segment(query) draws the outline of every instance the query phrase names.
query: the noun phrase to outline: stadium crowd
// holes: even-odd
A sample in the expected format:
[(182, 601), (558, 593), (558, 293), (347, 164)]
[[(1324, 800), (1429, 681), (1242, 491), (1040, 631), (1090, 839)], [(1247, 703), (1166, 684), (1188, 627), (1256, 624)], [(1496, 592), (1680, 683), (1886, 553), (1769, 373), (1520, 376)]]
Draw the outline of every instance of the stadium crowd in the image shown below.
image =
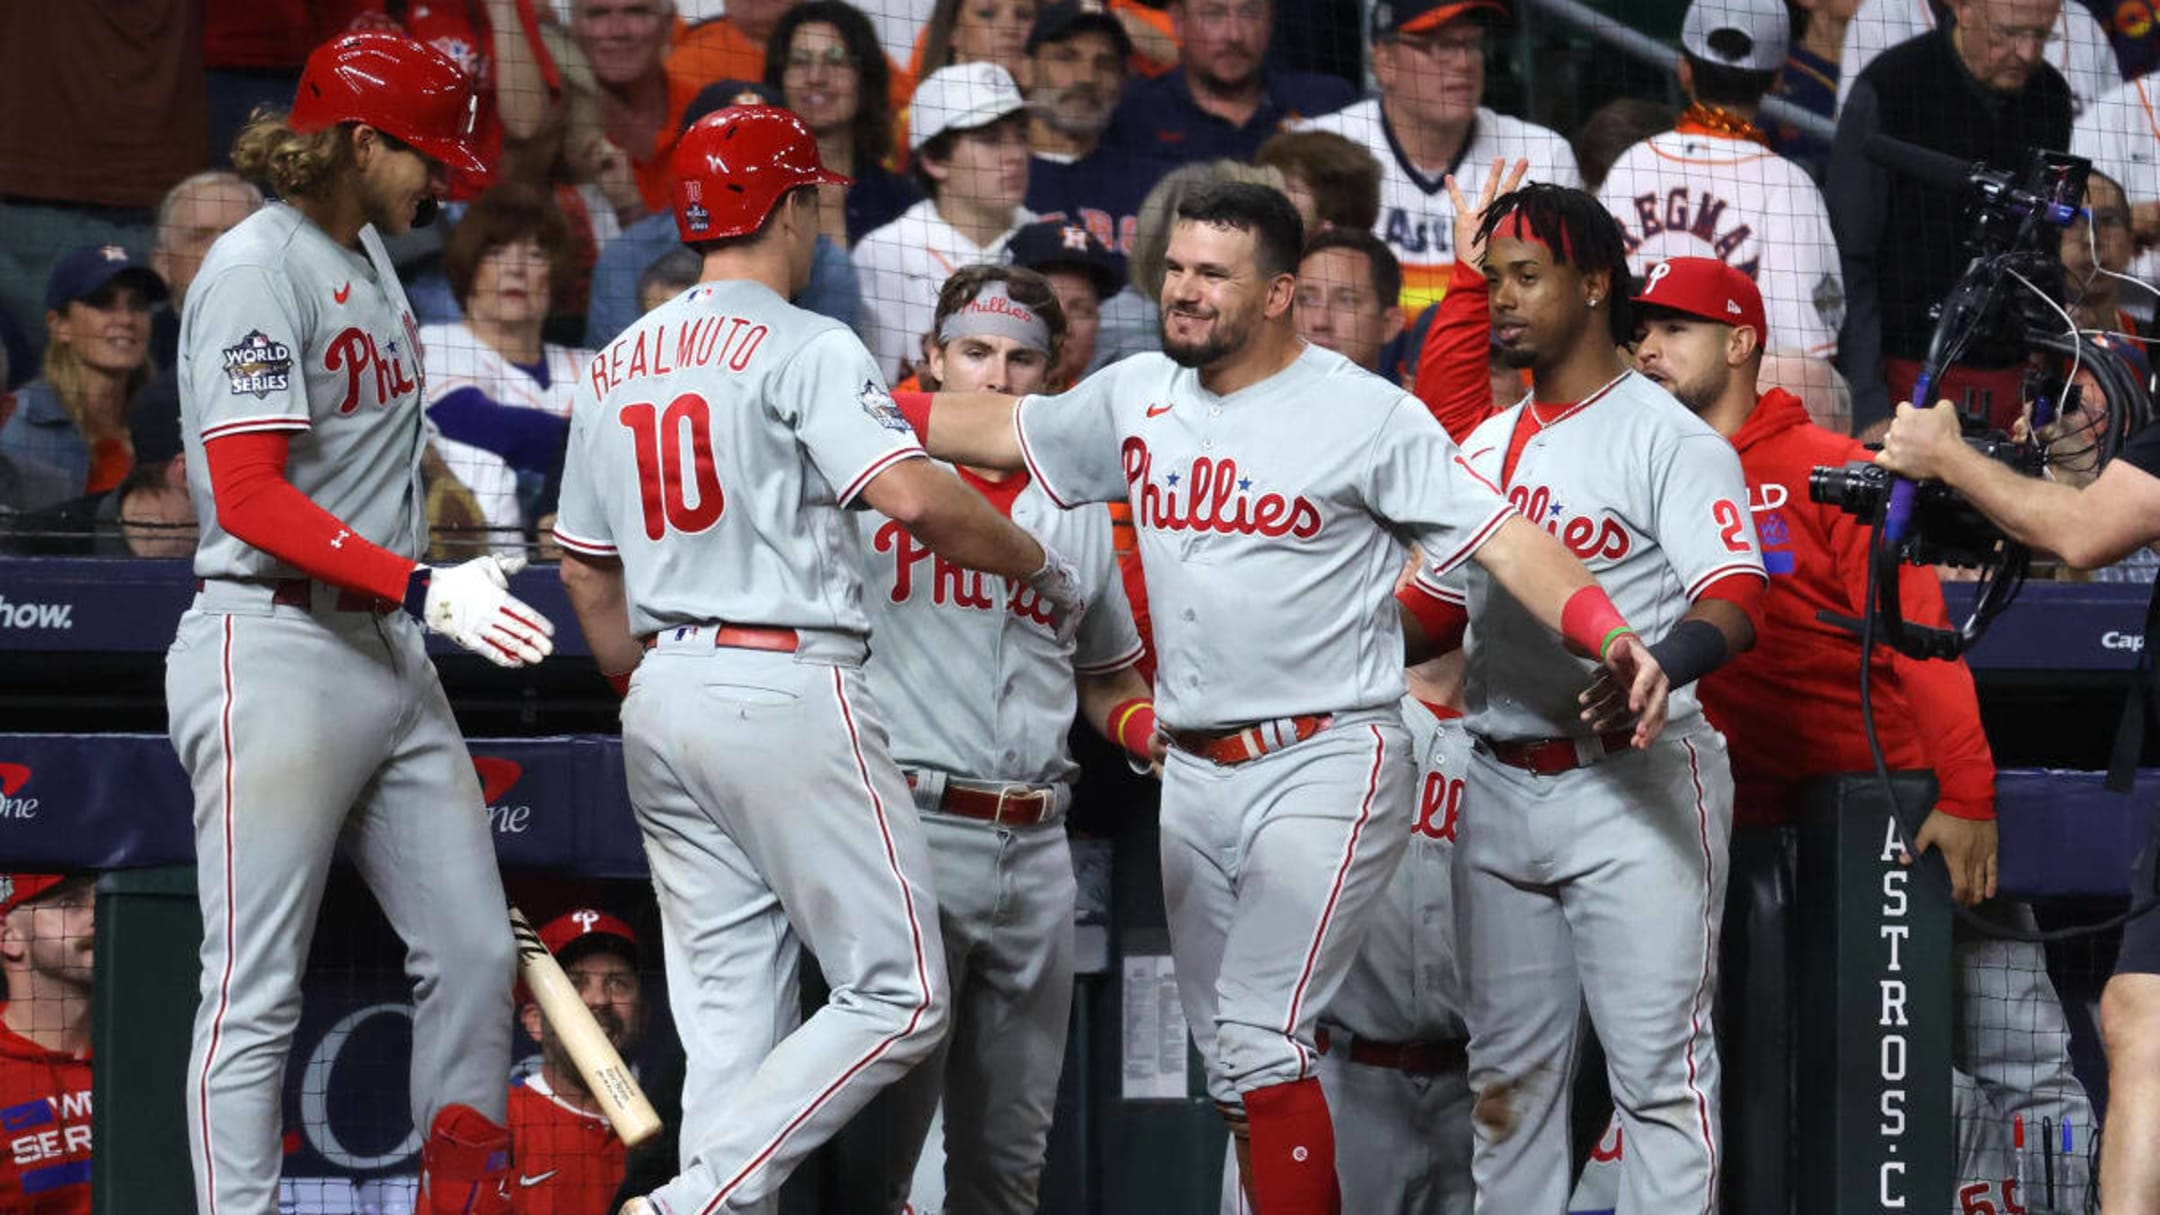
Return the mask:
[[(1353, 16), (1316, 0), (943, 0), (862, 6), (839, 0), (159, 0), (118, 19), (100, 5), (14, 5), (0, 20), (0, 547), (20, 553), (177, 557), (194, 552), (199, 443), (183, 435), (175, 370), (182, 309), (208, 246), (267, 203), (263, 187), (232, 170), (232, 142), (259, 106), (288, 107), (309, 50), (349, 31), (395, 29), (447, 52), (475, 82), (475, 141), (490, 170), (448, 173), (438, 222), (387, 242), (418, 319), (429, 442), (425, 474), (435, 558), (490, 551), (550, 554), (576, 384), (593, 351), (700, 280), (669, 203), (669, 157), (692, 124), (731, 105), (775, 105), (797, 114), (848, 185), (824, 185), (811, 271), (795, 303), (856, 330), (894, 390), (1060, 391), (1126, 356), (1160, 349), (1166, 249), (1182, 205), (1223, 181), (1271, 185), (1304, 224), (1292, 315), (1298, 335), (1416, 393), (1456, 437), (1525, 396), (1529, 365), (1509, 360), (1486, 309), (1488, 273), (1468, 255), (1484, 204), (1520, 180), (1578, 189), (1612, 216), (1647, 307), (1624, 335), (1632, 363), (1732, 438), (1754, 484), (1768, 434), (1810, 423), (1837, 437), (1824, 458), (1862, 457), (1912, 390), (1941, 299), (1965, 265), (1961, 197), (1900, 173), (1878, 136), (2017, 171), (2035, 146), (2093, 159), (2088, 210), (2062, 234), (2063, 310), (2148, 386), (2160, 256), (2160, 124), (2148, 68), (2079, 0), (1697, 0), (1677, 32), (1672, 89), (1574, 114), (1562, 103), (1503, 113), (1487, 85), (1522, 0), (1377, 0)], [(88, 1084), (82, 957), (34, 947), (33, 921), (53, 920), (85, 954), (81, 884), (0, 877), (0, 950), (9, 980), (68, 1011), (51, 1025), (9, 1012), (0, 1033), (0, 1078), (22, 1060), (70, 1086)], [(1900, 671), (1916, 703), (1952, 706), (1944, 737), (1893, 739), (1910, 765), (1944, 772), (1943, 805), (1918, 843), (1944, 851), (1962, 902), (1993, 894), (1992, 766), (1962, 667)], [(519, 1015), (542, 1060), (514, 1103), (513, 1130), (579, 1190), (540, 1210), (611, 1210), (623, 1157), (542, 1018), (526, 1003)], [(579, 909), (542, 932), (625, 1049), (644, 1032), (637, 934), (610, 914)], [(1708, 372), (1665, 321), (1702, 316), (1658, 299), (1665, 262), (1718, 261), (1751, 285), (1719, 320), (1754, 334)], [(2064, 1057), (1976, 1058), (1960, 1054), (1960, 1101), (2092, 1119)], [(2020, 422), (2026, 392), (2019, 354), (1977, 348), (1940, 383), (1941, 395), (2007, 429)], [(1046, 316), (1047, 349), (971, 348), (946, 322), (987, 298)], [(1973, 941), (1960, 963), (2018, 976), (2021, 1006), (2053, 1008), (2043, 957)], [(1767, 773), (1783, 760), (1734, 747), (1742, 820), (1787, 821), (1777, 791), (1809, 772), (1779, 769), (1753, 794), (1742, 761)], [(1736, 659), (1709, 711), (1748, 712), (1751, 684), (1787, 686), (1798, 676)], [(1149, 621), (1129, 511), (1113, 506), (1117, 559), (1142, 641)], [(2069, 482), (2105, 414), (2089, 410), (2053, 424)], [(54, 1153), (50, 1185), (87, 1188), (87, 1122)], [(1418, 1210), (1468, 1210), (1468, 1097), (1455, 1188)], [(2146, 580), (2155, 565), (2145, 554), (2064, 577)], [(1460, 674), (1427, 669), (1430, 701), (1458, 699)], [(1763, 109), (1772, 97), (1820, 122), (1779, 121)], [(1362, 46), (1312, 31), (1354, 20)]]

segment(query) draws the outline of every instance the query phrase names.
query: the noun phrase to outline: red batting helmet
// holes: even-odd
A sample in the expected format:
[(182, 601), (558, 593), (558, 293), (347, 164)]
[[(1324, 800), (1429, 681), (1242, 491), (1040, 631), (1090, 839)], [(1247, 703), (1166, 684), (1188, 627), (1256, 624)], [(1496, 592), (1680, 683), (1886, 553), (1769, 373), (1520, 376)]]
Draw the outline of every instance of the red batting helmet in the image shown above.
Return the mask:
[(776, 106), (732, 106), (705, 116), (683, 133), (672, 155), (670, 195), (679, 233), (685, 243), (746, 236), (759, 230), (775, 203), (792, 187), (821, 184), (852, 185), (852, 179), (823, 167), (814, 136), (796, 115)]
[(403, 36), (386, 32), (367, 32), (340, 37), (317, 47), (307, 59), (287, 124), (304, 135), (347, 121), (368, 124), (454, 169), (483, 174), (488, 168), (470, 146), (478, 105), (471, 81), (451, 58), (435, 48)]

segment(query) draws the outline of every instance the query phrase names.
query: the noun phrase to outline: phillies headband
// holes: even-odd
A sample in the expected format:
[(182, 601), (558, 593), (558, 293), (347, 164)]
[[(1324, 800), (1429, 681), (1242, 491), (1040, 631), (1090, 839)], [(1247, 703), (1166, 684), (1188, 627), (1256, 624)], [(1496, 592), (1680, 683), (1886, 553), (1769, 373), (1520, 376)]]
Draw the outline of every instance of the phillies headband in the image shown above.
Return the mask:
[(985, 284), (975, 298), (945, 318), (936, 337), (941, 346), (961, 337), (992, 336), (1009, 338), (1047, 355), (1052, 344), (1049, 325), (1035, 310), (1012, 299), (1006, 281), (992, 281)]

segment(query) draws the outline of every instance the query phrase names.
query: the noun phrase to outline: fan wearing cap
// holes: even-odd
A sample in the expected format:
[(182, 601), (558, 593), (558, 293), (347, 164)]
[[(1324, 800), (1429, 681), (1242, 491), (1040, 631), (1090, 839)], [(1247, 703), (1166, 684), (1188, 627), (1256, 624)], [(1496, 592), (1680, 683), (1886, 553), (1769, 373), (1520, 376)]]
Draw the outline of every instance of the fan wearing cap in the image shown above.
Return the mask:
[[(0, 428), (0, 454), (60, 471), (73, 483), (73, 496), (103, 493), (120, 483), (133, 463), (127, 428), (128, 403), (150, 378), (151, 309), (168, 295), (162, 279), (116, 244), (74, 249), (53, 265), (46, 288), (48, 342), (41, 375), (18, 391), (14, 411)], [(58, 503), (25, 503), (31, 509)]]
[(1111, 307), (1125, 289), (1124, 263), (1088, 230), (1074, 223), (1045, 220), (1025, 225), (1016, 231), (1006, 247), (1012, 264), (1041, 274), (1053, 290), (1066, 322), (1065, 337), (1045, 378), (1049, 391), (1064, 391), (1105, 360), (1098, 342)]
[[(948, 595), (946, 570), (901, 524), (869, 511), (859, 517), (875, 652), (865, 668), (929, 841), (954, 1001), (954, 1028), (942, 1052), (896, 1085), (886, 1105), (894, 1152), (886, 1180), (888, 1206), (897, 1212), (942, 1095), (947, 1209), (1024, 1215), (1035, 1210), (1071, 1013), (1076, 878), (1063, 824), (1079, 771), (1067, 741), (1075, 716), (1144, 765), (1160, 759), (1150, 689), (1135, 669), (1142, 648), (1121, 588), (1108, 515), (1098, 508), (1061, 509), (1027, 474), (961, 466), (955, 471), (1012, 521), (1078, 562), (1089, 603), (1076, 637), (1065, 642), (1016, 585), (986, 582)], [(962, 268), (942, 289), (925, 373), (942, 391), (1042, 392), (1065, 325), (1049, 285), (1032, 270), (987, 265)]]
[(1768, 351), (1834, 359), (1844, 311), (1844, 289), (1838, 249), (1821, 191), (1803, 168), (1772, 151), (1755, 122), (1759, 106), (1785, 60), (1790, 28), (1785, 0), (1694, 0), (1683, 22), (1677, 74), (1691, 103), (1673, 130), (1651, 136), (1618, 156), (1598, 193), (1626, 234), (1631, 265), (1638, 275), (1662, 260), (1712, 256), (1738, 268), (1757, 283), (1770, 321)]
[[(605, 347), (646, 312), (636, 284), (653, 264), (683, 246), (673, 210), (663, 209), (633, 222), (601, 251), (594, 266), (590, 301), (586, 316), (585, 346), (596, 349)], [(859, 307), (856, 273), (843, 247), (829, 239), (819, 239), (814, 249), (810, 281), (792, 301), (800, 307), (854, 327)], [(779, 93), (768, 86), (741, 80), (722, 80), (702, 89), (683, 112), (683, 131), (710, 113), (735, 105), (781, 105)]]
[(1374, 229), (1396, 254), (1405, 272), (1400, 303), (1411, 320), (1447, 292), (1456, 257), (1451, 238), (1454, 214), (1443, 181), (1451, 173), (1466, 192), (1476, 193), (1495, 158), (1528, 159), (1531, 180), (1569, 186), (1581, 184), (1575, 156), (1566, 139), (1554, 131), (1493, 110), (1484, 104), (1485, 60), (1490, 40), (1488, 25), (1508, 17), (1506, 0), (1382, 0), (1373, 7), (1370, 25), (1373, 70), (1380, 94), (1297, 126), (1343, 135), (1369, 150), (1382, 166), (1380, 214)]
[[(605, 1215), (623, 1178), (626, 1150), (545, 1016), (521, 984), (517, 995), (519, 1026), (540, 1047), (538, 1066), (509, 1086), (508, 1113), (518, 1177), (512, 1210), (518, 1215)], [(634, 1059), (645, 1029), (647, 1011), (639, 969), (641, 947), (635, 932), (620, 917), (592, 908), (578, 908), (547, 922), (537, 932), (619, 1055)]]
[(1019, 226), (1035, 219), (1022, 205), (1028, 192), (1027, 104), (1006, 69), (989, 63), (966, 63), (936, 70), (917, 87), (911, 109), (911, 171), (928, 196), (892, 222), (866, 235), (852, 251), (866, 317), (860, 330), (882, 373), (897, 379), (921, 362), (942, 284), (960, 266), (1002, 260), (1005, 244)]
[(0, 1153), (0, 1211), (23, 1215), (87, 1215), (91, 1211), (92, 1125), (91, 1003), (94, 963), (94, 877), (46, 874), (0, 874), (0, 974), (4, 974), (6, 1006), (0, 1013), (0, 1110), (5, 1110), (5, 1151)]
[(517, 562), (485, 558), (450, 568), (425, 566), (423, 366), (415, 319), (383, 245), (430, 215), (450, 167), (480, 168), (469, 142), (476, 105), (470, 80), (441, 52), (396, 34), (336, 38), (311, 53), (289, 113), (261, 112), (236, 139), (234, 165), (281, 196), (214, 241), (189, 289), (177, 361), (188, 484), (200, 523), (193, 565), (198, 591), (167, 656), (167, 700), (172, 740), (193, 787), (204, 976), (186, 1087), (197, 1206), (206, 1211), (266, 1211), (275, 1203), (282, 1154), (280, 1085), (310, 936), (331, 857), (342, 840), (407, 949), (418, 992), (412, 1053), (412, 1113), (421, 1133), (421, 1210), (468, 1213), (504, 1209), (509, 1175), (503, 1082), (511, 1049), (506, 974), (513, 952), (478, 780), (426, 650), (425, 628), (505, 667), (537, 662), (552, 649), (552, 624), (505, 589)]
[(1140, 206), (1156, 181), (1176, 164), (1138, 150), (1106, 147), (1103, 139), (1127, 78), (1134, 45), (1123, 23), (1097, 0), (1065, 0), (1047, 5), (1037, 14), (1026, 45), (1030, 68), (1028, 135), (1031, 153), (1027, 206), (1044, 218), (1082, 225), (1100, 242), (1121, 256), (1130, 252)]

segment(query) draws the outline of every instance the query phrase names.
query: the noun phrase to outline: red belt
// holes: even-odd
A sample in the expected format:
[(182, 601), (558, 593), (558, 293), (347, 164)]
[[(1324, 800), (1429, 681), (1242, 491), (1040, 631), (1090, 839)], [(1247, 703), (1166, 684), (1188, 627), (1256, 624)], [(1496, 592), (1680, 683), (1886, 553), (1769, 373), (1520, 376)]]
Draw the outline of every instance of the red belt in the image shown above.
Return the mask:
[[(794, 629), (748, 626), (723, 625), (712, 629), (714, 647), (792, 653), (798, 649), (799, 637)], [(655, 648), (658, 635), (647, 635), (642, 639), (643, 647), (648, 650)]]
[[(1348, 1060), (1359, 1065), (1388, 1068), (1416, 1075), (1432, 1075), (1467, 1069), (1466, 1048), (1462, 1041), (1436, 1041), (1393, 1043), (1354, 1037), (1349, 1040)], [(1325, 1026), (1315, 1031), (1315, 1042), (1320, 1053), (1325, 1054), (1330, 1051), (1331, 1035)]]
[[(948, 783), (936, 808), (939, 812), (1004, 826), (1027, 827), (1039, 825), (1053, 819), (1057, 812), (1057, 797), (1054, 790), (1017, 785), (993, 791)], [(911, 772), (908, 777), (911, 788), (916, 782)]]
[[(1475, 744), (1501, 763), (1543, 775), (1552, 775), (1576, 769), (1631, 749), (1633, 734), (1631, 730), (1615, 730), (1584, 741), (1566, 737), (1518, 741), (1507, 741), (1478, 738)], [(1594, 742), (1603, 752), (1585, 758), (1578, 747), (1581, 742)]]
[(1333, 715), (1304, 715), (1255, 723), (1220, 731), (1165, 731), (1166, 740), (1174, 748), (1224, 766), (1240, 764), (1312, 737), (1332, 724)]
[[(272, 604), (313, 610), (315, 581), (304, 577), (278, 580), (234, 580), (246, 585), (266, 586), (272, 590)], [(334, 610), (350, 612), (370, 612), (380, 615), (400, 610), (402, 604), (380, 599), (361, 591), (322, 584), (335, 590)], [(198, 592), (206, 590), (208, 579), (196, 579), (195, 587)]]

